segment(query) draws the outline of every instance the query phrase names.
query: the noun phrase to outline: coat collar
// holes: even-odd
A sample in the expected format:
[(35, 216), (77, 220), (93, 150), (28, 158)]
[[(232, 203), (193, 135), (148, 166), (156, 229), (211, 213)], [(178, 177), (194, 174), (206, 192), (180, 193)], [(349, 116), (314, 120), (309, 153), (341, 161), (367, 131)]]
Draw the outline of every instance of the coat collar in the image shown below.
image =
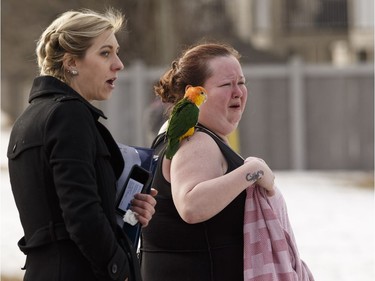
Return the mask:
[(35, 78), (31, 89), (29, 99), (29, 104), (35, 99), (40, 97), (55, 96), (60, 96), (69, 99), (77, 99), (84, 103), (97, 118), (101, 117), (107, 120), (107, 118), (102, 111), (95, 107), (74, 90), (69, 86), (65, 83), (54, 77), (50, 76), (40, 76)]

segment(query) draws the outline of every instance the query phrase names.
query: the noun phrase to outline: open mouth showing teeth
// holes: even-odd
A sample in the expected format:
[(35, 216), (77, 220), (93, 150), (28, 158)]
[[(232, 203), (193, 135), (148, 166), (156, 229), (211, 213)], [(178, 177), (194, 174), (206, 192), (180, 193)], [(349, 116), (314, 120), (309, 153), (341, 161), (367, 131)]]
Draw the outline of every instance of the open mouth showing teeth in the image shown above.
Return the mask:
[(115, 79), (110, 79), (106, 81), (107, 83), (113, 86), (114, 84)]

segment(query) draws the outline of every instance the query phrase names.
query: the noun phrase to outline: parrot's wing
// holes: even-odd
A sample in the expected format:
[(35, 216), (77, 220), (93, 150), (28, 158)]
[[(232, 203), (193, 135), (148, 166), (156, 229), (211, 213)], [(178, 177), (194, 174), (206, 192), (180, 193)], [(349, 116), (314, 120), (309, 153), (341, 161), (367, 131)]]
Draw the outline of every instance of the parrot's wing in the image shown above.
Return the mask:
[(166, 155), (167, 159), (171, 159), (177, 151), (179, 147), (180, 139), (186, 133), (193, 127), (198, 123), (199, 108), (195, 104), (190, 102), (186, 100), (182, 100), (182, 102), (176, 105), (172, 113), (170, 118), (169, 123), (166, 134), (168, 139), (168, 143), (165, 156)]
[(174, 112), (172, 112), (167, 131), (167, 137), (170, 139), (177, 139), (184, 135), (188, 130), (196, 125), (198, 121), (199, 109), (196, 105), (188, 101), (185, 101), (175, 108)]

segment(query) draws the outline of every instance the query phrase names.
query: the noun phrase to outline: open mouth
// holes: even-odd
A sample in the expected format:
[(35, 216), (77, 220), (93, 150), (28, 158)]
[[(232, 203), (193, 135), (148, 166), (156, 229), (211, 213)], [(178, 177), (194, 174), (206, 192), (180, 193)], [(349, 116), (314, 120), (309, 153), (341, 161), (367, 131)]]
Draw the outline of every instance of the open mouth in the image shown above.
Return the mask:
[(232, 104), (234, 105), (230, 105), (229, 107), (235, 109), (242, 107), (239, 105), (241, 104)]
[(114, 81), (117, 79), (115, 78), (111, 79), (110, 79), (105, 82), (109, 84), (112, 86), (114, 86)]

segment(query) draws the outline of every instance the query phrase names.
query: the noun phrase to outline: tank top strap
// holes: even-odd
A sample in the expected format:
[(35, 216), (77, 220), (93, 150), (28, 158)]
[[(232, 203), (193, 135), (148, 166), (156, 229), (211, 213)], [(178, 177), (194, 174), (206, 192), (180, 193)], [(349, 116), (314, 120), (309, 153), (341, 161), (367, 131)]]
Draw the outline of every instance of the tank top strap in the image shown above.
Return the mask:
[(234, 168), (233, 169), (243, 165), (244, 161), (244, 159), (231, 148), (217, 135), (213, 132), (202, 125), (198, 123), (195, 127), (197, 131), (203, 132), (211, 136), (213, 139), (217, 144), (227, 160), (230, 167)]

